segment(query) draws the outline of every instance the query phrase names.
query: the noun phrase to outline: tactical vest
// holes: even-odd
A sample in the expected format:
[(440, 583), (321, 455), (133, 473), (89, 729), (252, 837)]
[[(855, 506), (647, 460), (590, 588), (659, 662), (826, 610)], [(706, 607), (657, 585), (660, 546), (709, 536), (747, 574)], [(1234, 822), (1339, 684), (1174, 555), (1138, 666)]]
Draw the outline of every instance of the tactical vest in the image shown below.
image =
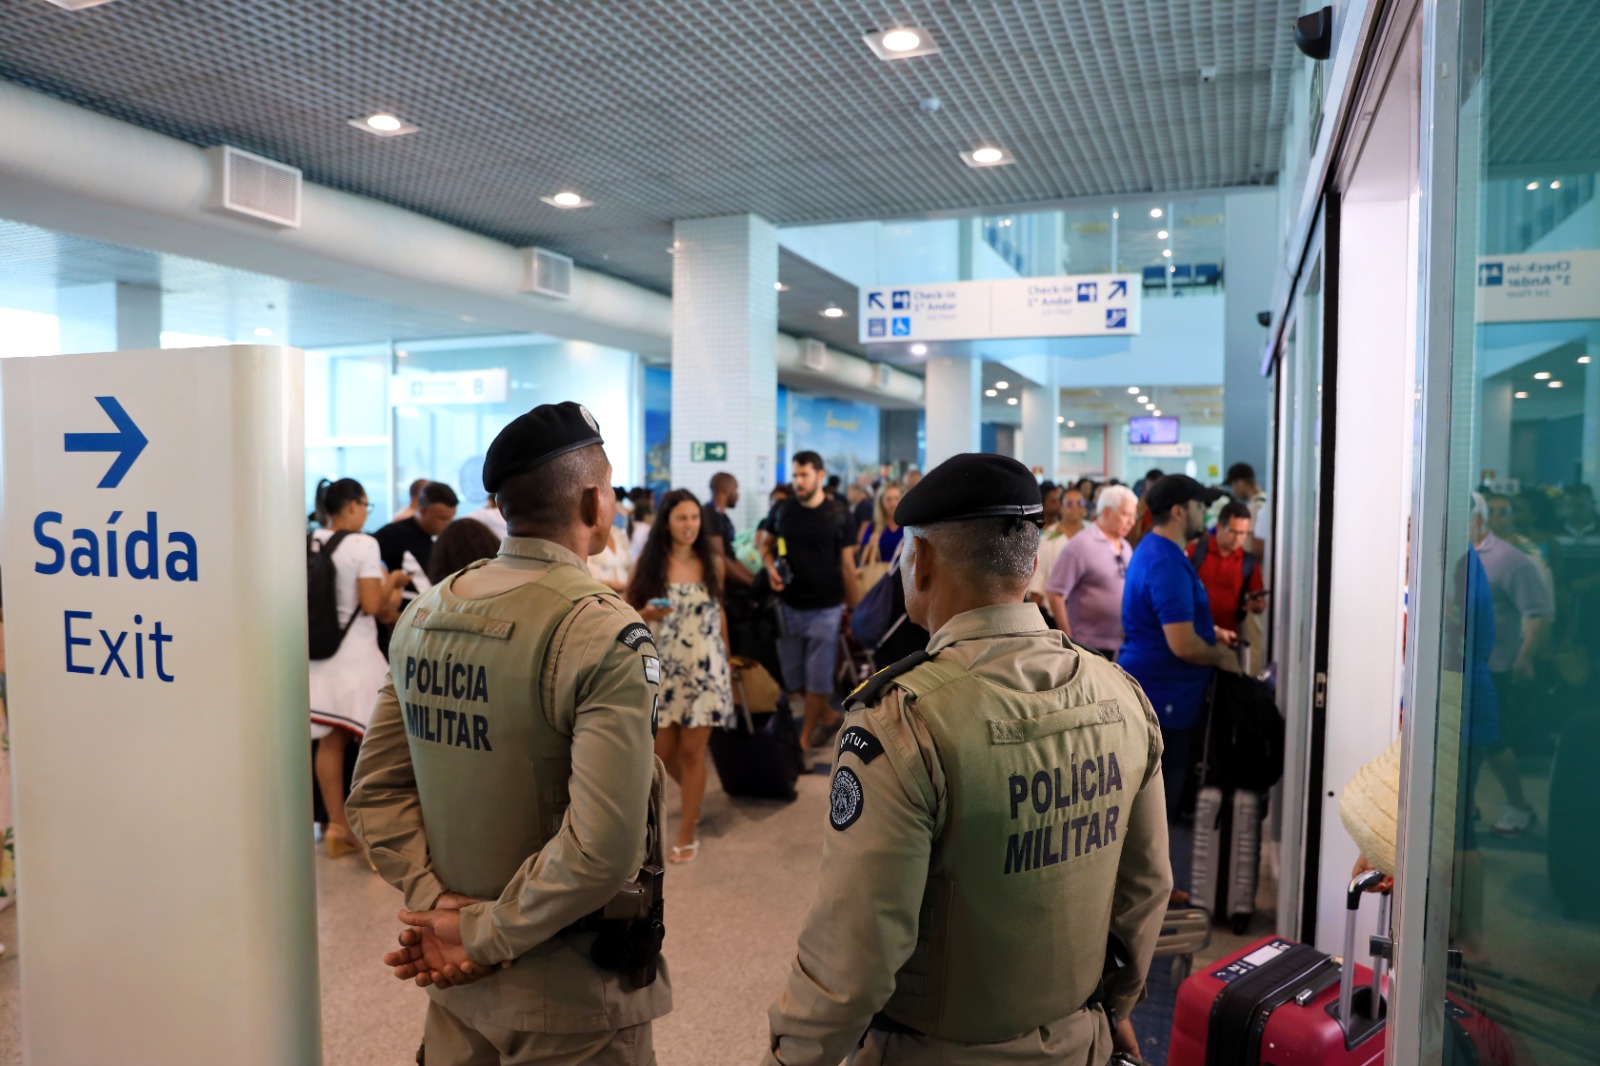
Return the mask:
[(1038, 694), (1007, 689), (935, 658), (894, 681), (915, 697), (914, 713), (924, 721), (937, 748), (948, 783), (942, 832), (933, 844), (915, 951), (896, 976), (896, 989), (882, 1013), (895, 1022), (937, 1038), (966, 1043), (1004, 1041), (1083, 1007), (1101, 979), (1119, 859), (1131, 806), (1146, 777), (1150, 751), (1149, 726), (1128, 681), (1110, 665), (1088, 655), (1068, 685)]
[(500, 594), (470, 600), (452, 593), (453, 578), (420, 595), (398, 623), (389, 647), (391, 672), (406, 724), (410, 755), (428, 831), (429, 857), (441, 881), (453, 890), (481, 898), (496, 899), (524, 861), (558, 834), (569, 803), (571, 740), (552, 727), (543, 685), (546, 651), (560, 622), (584, 599), (616, 594), (580, 568), (558, 565)]

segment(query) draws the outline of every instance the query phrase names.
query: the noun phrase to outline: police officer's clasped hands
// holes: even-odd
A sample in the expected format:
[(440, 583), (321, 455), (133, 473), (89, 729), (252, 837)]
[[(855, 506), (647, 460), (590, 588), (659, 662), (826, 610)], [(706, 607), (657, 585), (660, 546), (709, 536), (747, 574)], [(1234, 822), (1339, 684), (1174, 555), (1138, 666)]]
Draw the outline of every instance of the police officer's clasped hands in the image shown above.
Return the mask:
[(420, 987), (448, 988), (472, 983), (510, 966), (510, 960), (488, 967), (473, 963), (462, 944), (458, 911), (463, 907), (486, 901), (456, 893), (444, 893), (429, 912), (400, 911), (399, 919), (408, 926), (398, 937), (400, 949), (385, 954), (384, 962), (400, 980), (413, 980)]

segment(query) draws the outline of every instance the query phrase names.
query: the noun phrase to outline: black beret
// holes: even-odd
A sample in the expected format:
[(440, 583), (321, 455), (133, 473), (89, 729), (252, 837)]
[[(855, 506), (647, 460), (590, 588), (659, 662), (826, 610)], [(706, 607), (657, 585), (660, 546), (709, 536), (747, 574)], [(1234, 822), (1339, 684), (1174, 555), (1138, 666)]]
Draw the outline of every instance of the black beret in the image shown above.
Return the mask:
[(483, 483), (486, 491), (495, 493), (507, 478), (524, 473), (571, 451), (603, 443), (596, 419), (582, 404), (569, 402), (541, 405), (520, 416), (504, 427), (489, 446), (483, 466)]
[(963, 453), (950, 458), (926, 474), (915, 487), (906, 492), (896, 509), (894, 519), (897, 525), (921, 527), (941, 522), (984, 517), (1016, 516), (1020, 519), (1042, 522), (1043, 506), (1039, 485), (1027, 467), (1012, 458), (990, 453)]
[(1171, 507), (1185, 504), (1191, 500), (1198, 500), (1208, 506), (1227, 494), (1223, 490), (1206, 487), (1193, 478), (1178, 473), (1162, 477), (1146, 488), (1143, 500), (1158, 523), (1164, 521)]

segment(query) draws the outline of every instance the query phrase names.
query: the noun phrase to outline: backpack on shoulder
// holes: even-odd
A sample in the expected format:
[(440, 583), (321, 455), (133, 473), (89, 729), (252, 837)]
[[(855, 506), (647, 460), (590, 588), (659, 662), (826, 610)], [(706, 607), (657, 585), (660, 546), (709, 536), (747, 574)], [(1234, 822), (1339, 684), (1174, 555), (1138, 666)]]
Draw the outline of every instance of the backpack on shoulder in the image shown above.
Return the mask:
[(309, 658), (314, 661), (332, 658), (338, 651), (345, 635), (361, 612), (358, 604), (346, 625), (339, 625), (337, 598), (337, 576), (333, 555), (349, 531), (340, 531), (333, 534), (324, 545), (319, 545), (313, 533), (307, 535), (307, 586)]

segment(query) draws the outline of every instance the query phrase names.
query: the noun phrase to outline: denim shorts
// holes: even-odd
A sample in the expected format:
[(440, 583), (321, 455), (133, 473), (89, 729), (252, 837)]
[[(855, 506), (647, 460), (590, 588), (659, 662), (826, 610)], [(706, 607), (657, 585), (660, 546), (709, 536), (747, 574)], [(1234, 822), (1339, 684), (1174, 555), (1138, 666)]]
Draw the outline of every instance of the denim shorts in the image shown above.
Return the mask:
[(778, 639), (778, 649), (785, 690), (790, 693), (803, 692), (832, 695), (842, 612), (841, 606), (816, 609), (797, 609), (780, 604), (780, 614), (784, 635)]

